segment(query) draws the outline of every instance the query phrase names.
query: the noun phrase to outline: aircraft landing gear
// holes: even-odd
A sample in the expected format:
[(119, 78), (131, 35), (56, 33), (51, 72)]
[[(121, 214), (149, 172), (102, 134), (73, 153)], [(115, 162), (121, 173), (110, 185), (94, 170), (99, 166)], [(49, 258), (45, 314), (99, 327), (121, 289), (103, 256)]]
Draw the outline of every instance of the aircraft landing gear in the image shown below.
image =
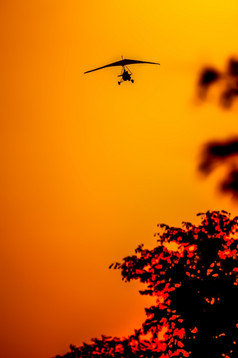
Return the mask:
[(122, 82), (118, 81), (118, 85), (122, 84), (120, 83)]
[(131, 82), (134, 83), (134, 81), (135, 80), (131, 79)]

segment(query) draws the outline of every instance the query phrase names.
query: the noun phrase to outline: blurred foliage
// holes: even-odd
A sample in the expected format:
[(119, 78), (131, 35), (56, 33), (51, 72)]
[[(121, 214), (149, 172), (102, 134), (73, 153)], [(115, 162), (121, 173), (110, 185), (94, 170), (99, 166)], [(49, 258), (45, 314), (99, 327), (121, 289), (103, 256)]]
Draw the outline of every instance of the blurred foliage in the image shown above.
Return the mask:
[(237, 164), (238, 148), (238, 136), (225, 140), (219, 141), (212, 141), (205, 144), (203, 149), (201, 153), (201, 160), (198, 168), (200, 172), (205, 175), (209, 175), (217, 166), (225, 165), (228, 169), (224, 179), (220, 182), (219, 186), (220, 192), (231, 194), (233, 199), (236, 200), (238, 199), (238, 168)]
[(198, 96), (203, 100), (207, 98), (207, 94), (210, 89), (214, 84), (218, 84), (220, 82), (222, 89), (220, 96), (220, 105), (224, 108), (230, 108), (233, 104), (238, 95), (238, 60), (234, 58), (230, 58), (228, 62), (226, 70), (223, 72), (218, 71), (218, 70), (212, 67), (207, 67), (202, 70), (199, 77), (198, 84)]

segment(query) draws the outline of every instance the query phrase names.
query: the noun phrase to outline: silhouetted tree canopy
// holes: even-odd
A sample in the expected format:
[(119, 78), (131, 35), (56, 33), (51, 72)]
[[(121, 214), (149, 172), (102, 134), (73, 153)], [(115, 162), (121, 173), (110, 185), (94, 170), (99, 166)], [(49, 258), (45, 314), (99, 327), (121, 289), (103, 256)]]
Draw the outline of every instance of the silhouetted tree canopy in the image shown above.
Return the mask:
[(99, 339), (93, 339), (91, 344), (84, 343), (81, 347), (70, 346), (70, 352), (60, 358), (97, 357), (159, 357), (163, 358), (174, 357), (207, 358), (238, 358), (238, 263), (237, 258), (238, 236), (238, 217), (231, 219), (229, 214), (224, 211), (207, 212), (206, 214), (200, 213), (201, 219), (201, 224), (197, 226), (190, 223), (184, 222), (181, 228), (173, 227), (163, 224), (159, 226), (158, 240), (155, 248), (151, 250), (146, 249), (141, 244), (135, 251), (135, 255), (125, 257), (121, 263), (116, 263), (110, 266), (120, 270), (124, 281), (138, 280), (145, 284), (145, 289), (139, 293), (155, 297), (157, 303), (146, 310), (146, 319), (141, 328), (137, 330), (130, 336), (126, 338), (115, 338), (103, 336)]

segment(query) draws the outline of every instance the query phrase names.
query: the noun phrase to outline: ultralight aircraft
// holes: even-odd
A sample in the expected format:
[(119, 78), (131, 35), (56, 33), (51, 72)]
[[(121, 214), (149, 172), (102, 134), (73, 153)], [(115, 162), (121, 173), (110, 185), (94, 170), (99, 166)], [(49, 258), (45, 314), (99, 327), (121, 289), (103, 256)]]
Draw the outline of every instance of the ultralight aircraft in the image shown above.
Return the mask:
[(133, 83), (134, 83), (134, 79), (132, 79), (132, 73), (128, 67), (127, 65), (144, 63), (145, 64), (151, 64), (160, 65), (159, 63), (143, 61), (138, 60), (124, 59), (122, 57), (122, 60), (108, 64), (104, 66), (97, 68), (84, 72), (85, 74), (91, 72), (108, 67), (118, 66), (122, 66), (122, 70), (120, 75), (117, 76), (122, 78), (118, 81), (118, 85), (125, 81), (130, 81)]

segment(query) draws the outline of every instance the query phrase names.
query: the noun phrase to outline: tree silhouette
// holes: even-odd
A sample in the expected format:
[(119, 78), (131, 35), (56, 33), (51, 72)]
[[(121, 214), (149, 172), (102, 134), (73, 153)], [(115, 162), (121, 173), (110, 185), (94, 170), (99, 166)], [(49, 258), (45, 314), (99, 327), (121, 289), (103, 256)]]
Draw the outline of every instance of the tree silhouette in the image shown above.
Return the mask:
[(201, 224), (196, 226), (185, 221), (181, 228), (173, 227), (163, 224), (159, 226), (160, 230), (158, 234), (157, 246), (151, 250), (146, 249), (141, 244), (135, 251), (135, 255), (125, 257), (121, 263), (112, 264), (110, 268), (120, 269), (124, 281), (137, 280), (146, 284), (145, 290), (139, 292), (143, 295), (155, 296), (156, 304), (146, 310), (146, 319), (141, 328), (137, 330), (130, 336), (126, 338), (115, 338), (103, 336), (99, 339), (93, 339), (91, 344), (84, 343), (81, 347), (70, 346), (70, 352), (60, 358), (99, 357), (157, 357), (166, 358), (171, 357), (210, 358), (233, 358), (238, 356), (238, 263), (237, 259), (238, 237), (238, 217), (231, 219), (229, 214), (224, 211), (209, 211), (205, 213), (198, 213), (201, 218)]

